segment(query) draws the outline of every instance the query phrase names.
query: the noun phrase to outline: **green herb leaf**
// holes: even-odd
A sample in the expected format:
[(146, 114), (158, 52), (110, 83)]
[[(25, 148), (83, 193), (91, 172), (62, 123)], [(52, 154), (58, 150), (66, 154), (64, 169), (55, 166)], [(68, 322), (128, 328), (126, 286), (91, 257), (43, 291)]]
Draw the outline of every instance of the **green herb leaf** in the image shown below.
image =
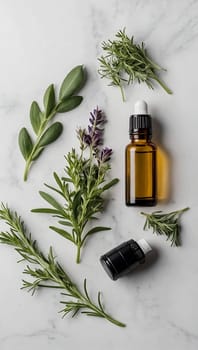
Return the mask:
[(75, 108), (80, 105), (83, 99), (83, 97), (81, 96), (72, 96), (63, 100), (57, 105), (56, 110), (58, 113), (62, 113), (67, 112)]
[(96, 233), (103, 231), (111, 230), (111, 228), (109, 227), (98, 226), (96, 227), (95, 227), (89, 230), (85, 235), (82, 241), (81, 245), (83, 245), (85, 241), (88, 236), (93, 234)]
[(43, 147), (55, 141), (61, 134), (63, 130), (63, 127), (61, 123), (60, 122), (56, 122), (50, 126), (44, 133), (41, 137), (38, 143), (37, 147)]
[(58, 221), (61, 225), (68, 226), (72, 227), (72, 223), (68, 221), (65, 221), (62, 220)]
[(119, 179), (118, 178), (114, 178), (113, 180), (109, 182), (104, 186), (103, 187), (103, 191), (107, 190), (108, 189), (115, 185), (119, 182)]
[(53, 226), (49, 226), (50, 228), (51, 229), (56, 232), (58, 233), (65, 238), (73, 242), (74, 244), (74, 240), (73, 238), (68, 232), (64, 230)]
[(53, 207), (62, 212), (63, 210), (62, 206), (50, 195), (48, 193), (41, 191), (39, 191), (39, 193), (43, 199), (53, 206)]
[(43, 104), (44, 102), (45, 112), (45, 117), (48, 118), (52, 111), (55, 106), (55, 95), (54, 86), (52, 83), (47, 89), (44, 95)]
[(32, 209), (31, 212), (38, 213), (43, 213), (54, 214), (58, 215), (59, 213), (59, 211), (54, 209), (46, 208), (38, 208), (36, 209)]
[(41, 122), (41, 116), (40, 118), (41, 111), (39, 106), (37, 102), (35, 101), (33, 101), (30, 108), (30, 120), (34, 131), (37, 136), (38, 133), (40, 128)]
[(80, 190), (76, 192), (73, 199), (72, 204), (72, 210), (74, 218), (77, 219), (79, 213), (79, 209), (78, 211), (80, 205), (82, 201), (81, 192), (81, 190)]
[(19, 139), (18, 140), (20, 149), (23, 156), (25, 160), (27, 160), (31, 153), (33, 148), (33, 144), (30, 136), (26, 128), (22, 128), (20, 131), (19, 135)]
[(67, 98), (78, 92), (83, 86), (85, 82), (86, 78), (85, 71), (82, 65), (80, 65), (75, 67), (68, 73), (61, 86), (59, 94), (59, 99), (62, 100)]
[(56, 172), (54, 172), (53, 175), (55, 180), (57, 184), (62, 191), (63, 187), (61, 180)]

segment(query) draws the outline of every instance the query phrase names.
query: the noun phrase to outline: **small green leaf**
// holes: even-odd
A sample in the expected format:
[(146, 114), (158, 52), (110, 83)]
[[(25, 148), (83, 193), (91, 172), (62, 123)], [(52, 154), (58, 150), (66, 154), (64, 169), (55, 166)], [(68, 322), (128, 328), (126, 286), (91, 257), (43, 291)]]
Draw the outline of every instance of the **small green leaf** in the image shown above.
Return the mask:
[(77, 191), (73, 199), (72, 204), (72, 209), (75, 220), (76, 219), (79, 213), (78, 212), (78, 207), (81, 203), (81, 190)]
[(71, 182), (73, 181), (69, 178), (65, 177), (61, 177), (61, 179), (65, 182)]
[(61, 86), (59, 94), (59, 100), (62, 100), (73, 95), (75, 93), (79, 91), (83, 86), (85, 82), (86, 78), (85, 70), (82, 65), (80, 65), (75, 67), (68, 73)]
[(57, 105), (56, 110), (58, 113), (62, 113), (67, 112), (75, 108), (79, 105), (80, 105), (83, 99), (83, 97), (81, 96), (72, 96), (63, 100)]
[(63, 128), (62, 124), (60, 122), (56, 122), (50, 126), (43, 134), (40, 139), (39, 144), (38, 142), (38, 147), (43, 147), (53, 142), (61, 135)]
[(120, 179), (116, 178), (114, 179), (108, 183), (104, 186), (102, 188), (103, 192), (104, 191), (108, 189), (113, 186), (119, 182), (119, 180)]
[(55, 171), (53, 174), (55, 180), (57, 184), (62, 191), (63, 187), (61, 180)]
[(55, 214), (59, 214), (59, 211), (54, 209), (48, 208), (35, 208), (37, 209), (32, 209), (31, 212), (38, 213), (44, 213)]
[(19, 133), (19, 135), (18, 140), (20, 149), (23, 156), (25, 160), (27, 160), (32, 151), (33, 147), (33, 144), (30, 136), (26, 128), (22, 128)]
[(33, 101), (30, 108), (30, 120), (34, 131), (36, 135), (38, 134), (40, 127), (41, 123), (41, 119), (40, 117), (41, 111), (37, 102), (35, 101)]
[(60, 191), (56, 188), (45, 183), (44, 185), (54, 191), (57, 192), (57, 193), (65, 198), (62, 192)]
[(44, 95), (43, 103), (45, 108), (45, 117), (48, 118), (48, 117), (52, 111), (55, 106), (55, 95), (54, 86), (52, 83), (47, 89)]
[(86, 236), (90, 235), (94, 233), (101, 232), (102, 231), (111, 230), (111, 228), (110, 227), (106, 227), (98, 226), (96, 227), (95, 227), (89, 230), (86, 234)]
[(70, 241), (74, 242), (73, 237), (66, 231), (62, 229), (52, 226), (50, 226), (50, 230), (51, 229), (58, 233), (65, 238), (70, 240)]
[(73, 227), (72, 226), (71, 222), (67, 221), (59, 220), (61, 221), (57, 221), (62, 225), (67, 226)]
[(112, 229), (110, 227), (106, 227), (98, 226), (96, 227), (95, 227), (89, 230), (85, 235), (81, 243), (81, 247), (83, 245), (87, 237), (92, 234), (103, 231), (110, 230)]
[(63, 208), (62, 205), (57, 202), (52, 196), (45, 192), (41, 191), (39, 191), (39, 193), (44, 200), (45, 200), (55, 208), (59, 211), (62, 212), (63, 212)]

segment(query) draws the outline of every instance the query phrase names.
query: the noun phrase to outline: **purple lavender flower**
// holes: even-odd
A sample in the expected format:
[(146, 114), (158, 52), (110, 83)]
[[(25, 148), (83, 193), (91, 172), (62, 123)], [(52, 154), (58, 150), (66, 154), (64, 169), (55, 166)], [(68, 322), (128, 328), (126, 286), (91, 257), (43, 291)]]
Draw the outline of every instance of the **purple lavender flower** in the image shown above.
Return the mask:
[(90, 113), (91, 116), (89, 120), (90, 121), (90, 125), (88, 125), (88, 130), (84, 135), (84, 141), (88, 146), (92, 146), (95, 151), (97, 152), (98, 150), (98, 146), (102, 144), (103, 142), (103, 126), (105, 122), (106, 122), (105, 117), (102, 111), (98, 109), (98, 106), (97, 108), (93, 110), (94, 111)]
[(110, 160), (111, 158), (112, 153), (112, 149), (108, 148), (109, 147), (104, 147), (106, 148), (102, 149), (100, 154), (99, 161), (102, 163), (104, 163)]

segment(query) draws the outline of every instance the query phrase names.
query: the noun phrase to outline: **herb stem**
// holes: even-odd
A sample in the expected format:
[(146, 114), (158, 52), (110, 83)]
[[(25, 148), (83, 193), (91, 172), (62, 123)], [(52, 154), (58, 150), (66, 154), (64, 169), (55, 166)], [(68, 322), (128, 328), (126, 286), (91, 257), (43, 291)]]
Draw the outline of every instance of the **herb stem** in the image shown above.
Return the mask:
[(27, 181), (28, 175), (30, 168), (31, 164), (31, 160), (29, 157), (27, 161), (26, 161), (24, 173), (24, 179), (23, 177), (24, 181)]
[(122, 98), (123, 102), (127, 101), (126, 100), (124, 90), (122, 85), (118, 86), (120, 87)]
[(79, 264), (80, 263), (80, 259), (81, 247), (81, 241), (79, 244), (79, 239), (77, 245), (77, 250), (76, 263)]
[(172, 94), (172, 92), (165, 83), (160, 80), (157, 76), (158, 75), (155, 75), (151, 78), (156, 81), (157, 81), (162, 88), (169, 94)]

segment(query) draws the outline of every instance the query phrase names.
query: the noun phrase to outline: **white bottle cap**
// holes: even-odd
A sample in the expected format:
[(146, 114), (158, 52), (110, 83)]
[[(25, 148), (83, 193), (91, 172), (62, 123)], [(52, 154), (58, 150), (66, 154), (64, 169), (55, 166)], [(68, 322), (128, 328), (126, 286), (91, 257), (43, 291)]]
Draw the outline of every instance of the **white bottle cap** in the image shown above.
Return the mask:
[(144, 253), (146, 255), (152, 251), (152, 249), (150, 245), (149, 245), (145, 239), (139, 239), (141, 240), (137, 240), (139, 241), (137, 242), (140, 247)]
[(148, 107), (146, 102), (142, 100), (138, 100), (135, 104), (134, 109), (134, 114), (137, 115), (147, 115), (148, 113)]

